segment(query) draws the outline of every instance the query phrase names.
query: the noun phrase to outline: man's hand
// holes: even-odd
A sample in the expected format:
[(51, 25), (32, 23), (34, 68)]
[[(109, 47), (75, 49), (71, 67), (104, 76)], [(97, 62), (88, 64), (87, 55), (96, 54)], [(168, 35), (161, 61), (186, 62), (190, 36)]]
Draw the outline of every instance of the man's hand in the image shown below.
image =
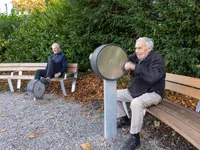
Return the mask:
[(55, 74), (54, 77), (57, 78), (61, 75), (61, 72), (59, 72)]
[(135, 70), (135, 64), (130, 61), (129, 61), (125, 63), (124, 68), (126, 70)]

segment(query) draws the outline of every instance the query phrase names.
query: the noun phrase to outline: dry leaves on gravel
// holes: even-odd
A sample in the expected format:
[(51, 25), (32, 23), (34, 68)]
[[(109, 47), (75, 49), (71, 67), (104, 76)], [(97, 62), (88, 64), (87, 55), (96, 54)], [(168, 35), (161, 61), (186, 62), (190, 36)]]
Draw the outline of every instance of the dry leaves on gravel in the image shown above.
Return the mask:
[(100, 140), (102, 142), (106, 141), (104, 140), (106, 139), (102, 137)]
[(90, 144), (88, 142), (84, 142), (86, 143), (81, 144), (81, 147), (85, 150), (90, 150)]
[(6, 116), (6, 114), (2, 114), (1, 116), (5, 118)]
[(2, 129), (1, 132), (6, 132), (7, 130), (6, 129)]
[(31, 134), (27, 137), (29, 137), (29, 139), (33, 139), (37, 137), (38, 135), (47, 133), (49, 131), (44, 130), (43, 131), (39, 131)]

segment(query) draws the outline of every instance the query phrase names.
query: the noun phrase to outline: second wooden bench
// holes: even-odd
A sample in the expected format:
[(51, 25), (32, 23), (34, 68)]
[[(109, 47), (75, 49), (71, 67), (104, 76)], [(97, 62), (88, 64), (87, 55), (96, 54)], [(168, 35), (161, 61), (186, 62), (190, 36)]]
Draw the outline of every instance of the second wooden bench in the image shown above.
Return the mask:
[[(38, 69), (43, 69), (46, 67), (46, 63), (0, 63), (0, 72), (2, 72), (0, 76), (0, 79), (7, 79), (8, 81), (9, 87), (11, 92), (14, 92), (14, 88), (12, 82), (12, 80), (17, 79), (17, 89), (20, 89), (21, 85), (21, 80), (29, 80), (34, 79), (34, 75), (23, 75), (23, 72), (28, 71), (35, 71)], [(65, 88), (64, 82), (67, 81), (73, 82), (72, 83), (71, 92), (73, 92), (75, 91), (76, 83), (78, 75), (78, 64), (76, 63), (70, 63), (72, 64), (68, 64), (66, 73), (64, 73), (64, 76), (60, 78), (52, 78), (51, 81), (59, 81), (62, 91), (63, 95), (66, 96), (67, 94)], [(18, 73), (17, 74), (17, 75), (14, 74)]]

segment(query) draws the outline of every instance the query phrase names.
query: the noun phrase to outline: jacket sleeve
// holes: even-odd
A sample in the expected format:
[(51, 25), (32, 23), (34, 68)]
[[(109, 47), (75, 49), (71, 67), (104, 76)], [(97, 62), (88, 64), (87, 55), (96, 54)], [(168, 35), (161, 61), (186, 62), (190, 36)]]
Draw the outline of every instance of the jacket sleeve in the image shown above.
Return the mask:
[(137, 58), (136, 55), (129, 55), (128, 57), (128, 61), (130, 61), (135, 62)]
[(61, 74), (62, 73), (63, 73), (67, 71), (67, 57), (66, 59), (65, 55), (63, 55), (62, 62)]
[(141, 64), (137, 64), (135, 68), (134, 72), (139, 75), (149, 84), (154, 84), (162, 78), (165, 74), (165, 68), (164, 61), (162, 57), (158, 55), (157, 57), (152, 59), (151, 63), (146, 67), (142, 65), (142, 62)]

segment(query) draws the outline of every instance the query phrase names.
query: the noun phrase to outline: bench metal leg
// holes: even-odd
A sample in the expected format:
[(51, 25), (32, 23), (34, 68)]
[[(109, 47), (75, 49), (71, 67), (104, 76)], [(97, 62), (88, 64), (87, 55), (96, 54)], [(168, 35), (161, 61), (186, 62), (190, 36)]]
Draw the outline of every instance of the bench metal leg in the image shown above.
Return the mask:
[(126, 102), (122, 102), (123, 107), (125, 111), (128, 118), (130, 118), (130, 115), (129, 115), (127, 107)]
[[(21, 87), (21, 79), (18, 79), (17, 84), (17, 89), (20, 89)], [(21, 76), (22, 75), (22, 71), (19, 71), (18, 75)]]
[(65, 89), (64, 80), (63, 80), (61, 81), (60, 82), (60, 83), (63, 95), (66, 96), (67, 96), (66, 90)]
[(199, 100), (196, 107), (196, 112), (200, 112), (200, 100)]
[(73, 80), (72, 85), (71, 92), (74, 92), (76, 87), (76, 82), (78, 74), (79, 73), (75, 73), (74, 76), (75, 79)]
[(13, 85), (11, 79), (7, 79), (8, 81), (9, 87), (11, 92), (15, 92), (14, 91)]

